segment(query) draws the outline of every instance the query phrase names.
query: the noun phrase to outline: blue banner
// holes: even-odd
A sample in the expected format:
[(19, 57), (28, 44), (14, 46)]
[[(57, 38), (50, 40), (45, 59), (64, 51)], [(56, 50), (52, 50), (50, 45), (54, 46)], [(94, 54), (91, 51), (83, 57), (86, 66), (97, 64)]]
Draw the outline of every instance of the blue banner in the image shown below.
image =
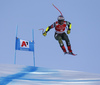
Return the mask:
[(30, 41), (24, 40), (21, 39), (16, 37), (16, 41), (15, 50), (30, 51), (34, 51), (34, 41)]

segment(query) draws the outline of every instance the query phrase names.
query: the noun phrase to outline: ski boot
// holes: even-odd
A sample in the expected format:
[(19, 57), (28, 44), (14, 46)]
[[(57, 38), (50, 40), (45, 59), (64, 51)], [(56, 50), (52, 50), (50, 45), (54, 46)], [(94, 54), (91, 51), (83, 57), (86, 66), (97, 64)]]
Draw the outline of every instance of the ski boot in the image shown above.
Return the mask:
[(71, 46), (68, 46), (68, 50), (69, 50), (68, 54), (76, 56), (78, 54), (74, 54), (71, 49)]
[(65, 46), (61, 46), (62, 50), (63, 50), (64, 54), (68, 54), (67, 53)]
[(72, 49), (71, 51), (71, 46), (68, 46), (68, 48), (69, 54), (73, 54)]

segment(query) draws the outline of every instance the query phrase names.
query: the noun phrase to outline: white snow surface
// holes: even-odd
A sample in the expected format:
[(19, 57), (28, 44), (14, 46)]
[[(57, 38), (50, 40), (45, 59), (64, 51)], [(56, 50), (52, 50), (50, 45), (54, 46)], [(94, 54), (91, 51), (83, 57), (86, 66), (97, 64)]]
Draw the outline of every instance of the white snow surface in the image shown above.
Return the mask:
[(5, 65), (1, 64), (0, 67), (0, 85), (100, 85), (100, 74), (96, 74), (84, 72), (77, 71), (65, 70), (50, 69), (41, 67), (28, 66), (16, 65)]

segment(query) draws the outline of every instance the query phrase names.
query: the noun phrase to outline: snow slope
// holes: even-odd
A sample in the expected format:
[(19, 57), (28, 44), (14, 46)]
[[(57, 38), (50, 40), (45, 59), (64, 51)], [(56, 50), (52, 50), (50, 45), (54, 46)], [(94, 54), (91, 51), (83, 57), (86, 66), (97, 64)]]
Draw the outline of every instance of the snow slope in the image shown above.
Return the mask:
[(28, 66), (12, 65), (2, 65), (1, 63), (0, 68), (0, 85), (100, 85), (100, 74), (96, 74), (81, 72), (77, 71), (63, 70), (57, 70), (45, 68), (39, 67)]

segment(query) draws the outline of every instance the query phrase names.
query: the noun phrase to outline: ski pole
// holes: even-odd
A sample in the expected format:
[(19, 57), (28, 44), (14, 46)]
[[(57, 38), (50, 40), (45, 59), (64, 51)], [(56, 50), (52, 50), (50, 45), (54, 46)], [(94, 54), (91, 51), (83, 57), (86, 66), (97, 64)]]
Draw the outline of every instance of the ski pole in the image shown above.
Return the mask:
[(44, 33), (44, 29), (42, 28), (38, 30), (42, 30), (42, 35)]
[(62, 15), (61, 11), (53, 4), (52, 4), (60, 13)]

